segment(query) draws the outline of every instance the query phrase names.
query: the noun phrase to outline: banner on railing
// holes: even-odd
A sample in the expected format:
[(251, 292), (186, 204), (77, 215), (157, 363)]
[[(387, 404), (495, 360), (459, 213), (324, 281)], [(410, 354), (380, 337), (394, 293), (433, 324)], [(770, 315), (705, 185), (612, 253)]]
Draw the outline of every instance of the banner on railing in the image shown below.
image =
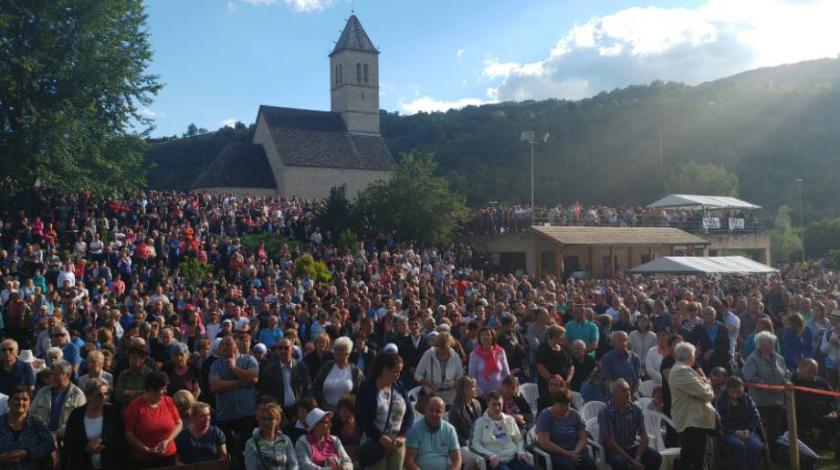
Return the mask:
[(703, 228), (707, 230), (713, 229), (715, 230), (720, 229), (720, 219), (716, 217), (703, 217)]
[(745, 224), (745, 220), (742, 218), (729, 218), (728, 221), (729, 230), (744, 230)]

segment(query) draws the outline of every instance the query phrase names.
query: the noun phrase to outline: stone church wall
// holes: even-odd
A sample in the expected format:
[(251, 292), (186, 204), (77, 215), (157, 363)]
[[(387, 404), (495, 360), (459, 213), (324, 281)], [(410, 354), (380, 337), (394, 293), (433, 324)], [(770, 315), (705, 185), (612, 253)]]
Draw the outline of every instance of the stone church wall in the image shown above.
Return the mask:
[(392, 173), (388, 171), (380, 171), (315, 167), (300, 167), (284, 166), (283, 171), (283, 194), (289, 196), (294, 195), (307, 198), (327, 197), (333, 186), (339, 187), (344, 186), (347, 198), (352, 201), (360, 191), (364, 189), (371, 183), (378, 180), (390, 179)]

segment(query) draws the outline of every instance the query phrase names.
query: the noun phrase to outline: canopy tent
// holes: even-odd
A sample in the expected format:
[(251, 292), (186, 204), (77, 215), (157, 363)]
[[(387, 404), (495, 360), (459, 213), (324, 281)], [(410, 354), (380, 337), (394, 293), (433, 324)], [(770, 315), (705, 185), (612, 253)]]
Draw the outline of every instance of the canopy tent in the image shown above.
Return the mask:
[(716, 274), (777, 273), (777, 269), (771, 267), (742, 256), (698, 257), (682, 256), (673, 256), (669, 257), (662, 257), (629, 270), (630, 273), (645, 274)]
[(733, 197), (722, 196), (688, 195), (680, 194), (671, 194), (648, 205), (649, 208), (682, 209), (759, 209), (762, 207)]

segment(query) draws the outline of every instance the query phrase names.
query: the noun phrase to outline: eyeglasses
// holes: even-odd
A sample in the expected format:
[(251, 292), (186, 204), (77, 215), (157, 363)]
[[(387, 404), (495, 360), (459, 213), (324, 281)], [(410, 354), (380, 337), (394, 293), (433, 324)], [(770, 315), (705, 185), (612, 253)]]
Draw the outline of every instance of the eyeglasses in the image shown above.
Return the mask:
[(289, 346), (277, 346), (277, 349), (280, 350), (288, 350), (289, 348)]
[(14, 348), (8, 347), (10, 348), (2, 348), (1, 347), (0, 352), (14, 352), (15, 350), (15, 348)]
[(68, 335), (65, 333), (57, 333), (52, 335), (54, 337), (65, 337)]

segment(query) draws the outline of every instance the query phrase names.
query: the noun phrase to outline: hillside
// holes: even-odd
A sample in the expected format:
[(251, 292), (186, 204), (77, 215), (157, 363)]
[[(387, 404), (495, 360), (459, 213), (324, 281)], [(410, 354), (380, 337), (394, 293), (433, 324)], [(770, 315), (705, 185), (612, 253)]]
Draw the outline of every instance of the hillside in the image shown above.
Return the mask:
[[(436, 152), (440, 171), (475, 205), (496, 201), (525, 201), (529, 196), (529, 148), (518, 140), (522, 129), (552, 134), (548, 142), (537, 146), (536, 196), (539, 202), (573, 201), (619, 205), (646, 203), (662, 195), (664, 178), (688, 160), (721, 164), (739, 176), (740, 196), (769, 208), (796, 203), (796, 177), (803, 178), (806, 216), (840, 216), (840, 192), (835, 190), (840, 162), (840, 59), (826, 59), (751, 71), (695, 86), (658, 82), (606, 92), (582, 101), (552, 100), (494, 104), (441, 113), (406, 115), (382, 112), (382, 132), (395, 156), (412, 148)], [(231, 128), (204, 136), (173, 140), (153, 145), (148, 157), (159, 165), (149, 179), (152, 186), (184, 189), (223, 144), (221, 137), (231, 135)], [(248, 140), (241, 130), (232, 137)], [(659, 149), (660, 130), (662, 137), (662, 160)]]

